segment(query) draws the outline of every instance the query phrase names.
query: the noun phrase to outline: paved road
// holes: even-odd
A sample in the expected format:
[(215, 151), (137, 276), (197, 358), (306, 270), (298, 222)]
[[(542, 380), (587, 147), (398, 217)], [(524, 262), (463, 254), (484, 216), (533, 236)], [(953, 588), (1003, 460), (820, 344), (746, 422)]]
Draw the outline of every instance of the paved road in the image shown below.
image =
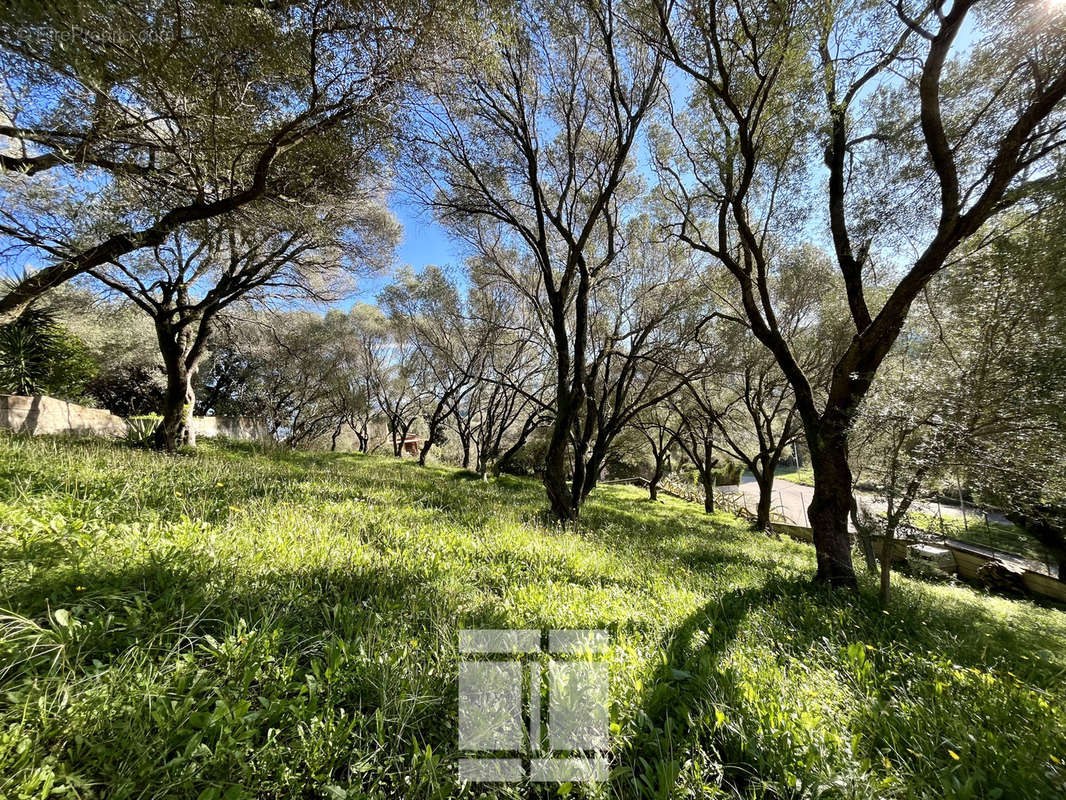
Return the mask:
[[(813, 488), (792, 482), (779, 477), (774, 480), (772, 510), (781, 514), (792, 524), (810, 526), (807, 510), (813, 496)], [(745, 473), (738, 490), (744, 495), (746, 507), (754, 513), (757, 507), (759, 491), (758, 485), (751, 475)], [(865, 493), (856, 493), (857, 500), (874, 511), (884, 513), (887, 509), (885, 502)], [(918, 500), (912, 506), (912, 510), (935, 516), (938, 512), (938, 504)], [(940, 505), (939, 512), (946, 518), (956, 518), (961, 520), (963, 516), (961, 508), (952, 506)], [(1008, 520), (1000, 514), (990, 513), (988, 517), (989, 522), (1005, 524), (1010, 524)], [(983, 520), (983, 515), (969, 510), (968, 515), (971, 522)], [(738, 487), (719, 487), (721, 491), (736, 491)]]
[[(772, 510), (783, 515), (790, 523), (810, 527), (807, 510), (813, 496), (813, 488), (776, 477), (774, 482)], [(993, 556), (1022, 568), (1055, 575), (1047, 565), (1012, 554), (970, 543), (949, 540), (957, 545), (984, 555)], [(719, 487), (723, 492), (734, 493), (738, 491), (743, 495), (746, 508), (754, 514), (757, 508), (759, 492), (758, 485), (750, 475), (745, 475), (739, 487)], [(886, 504), (870, 495), (857, 492), (856, 497), (874, 511), (886, 512)], [(911, 508), (930, 514), (937, 514), (937, 503), (917, 502)], [(959, 507), (939, 506), (944, 517), (955, 517), (962, 520), (962, 511)], [(990, 513), (989, 522), (1009, 523), (1002, 515)], [(968, 512), (971, 523), (984, 518), (978, 514)], [(854, 529), (849, 519), (849, 529)]]
[[(809, 526), (807, 510), (813, 496), (813, 488), (782, 479), (777, 477), (774, 482), (772, 510), (783, 515), (791, 524)], [(743, 494), (745, 507), (754, 514), (756, 512), (760, 489), (752, 476), (745, 473), (738, 490)], [(718, 487), (722, 492), (736, 492), (738, 487), (726, 487)]]

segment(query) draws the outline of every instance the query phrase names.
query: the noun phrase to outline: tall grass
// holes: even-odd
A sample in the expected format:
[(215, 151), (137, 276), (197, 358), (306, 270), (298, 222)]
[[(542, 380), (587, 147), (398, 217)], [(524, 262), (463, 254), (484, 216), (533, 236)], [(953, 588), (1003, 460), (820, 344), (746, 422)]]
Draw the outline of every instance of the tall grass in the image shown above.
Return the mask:
[[(257, 452), (251, 447), (207, 444), (192, 455), (167, 457), (117, 445), (3, 436), (0, 450), (0, 797), (377, 798), (580, 796), (609, 797), (1062, 797), (1066, 789), (1066, 613), (956, 587), (901, 579), (892, 613), (881, 612), (868, 585), (857, 598), (830, 597), (808, 585), (813, 554), (805, 545), (763, 538), (726, 516), (707, 517), (678, 500), (653, 505), (626, 487), (597, 490), (576, 531), (546, 524), (539, 485), (510, 478), (484, 484), (458, 471), (360, 455)], [(463, 786), (456, 781), (457, 633), (461, 627), (596, 627), (610, 630), (612, 774), (605, 786)]]

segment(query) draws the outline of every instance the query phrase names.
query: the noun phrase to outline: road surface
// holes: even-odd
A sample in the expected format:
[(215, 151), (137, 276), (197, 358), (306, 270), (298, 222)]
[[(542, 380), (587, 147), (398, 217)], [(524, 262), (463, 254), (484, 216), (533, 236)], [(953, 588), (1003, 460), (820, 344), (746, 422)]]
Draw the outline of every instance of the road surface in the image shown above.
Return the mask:
[[(772, 510), (782, 515), (792, 524), (806, 526), (810, 525), (807, 510), (813, 496), (813, 487), (798, 484), (778, 477), (774, 479)], [(915, 501), (910, 510), (934, 516), (939, 512), (945, 518), (963, 519), (962, 508), (944, 505), (938, 506), (935, 502)], [(756, 511), (759, 492), (758, 485), (750, 474), (745, 473), (739, 486), (739, 490), (744, 496), (746, 508), (753, 513)], [(885, 513), (887, 509), (885, 501), (858, 491), (855, 495), (858, 501), (875, 512)], [(1008, 525), (1012, 523), (998, 513), (988, 513), (988, 522)], [(968, 516), (971, 523), (985, 520), (982, 512), (969, 511)], [(738, 487), (718, 487), (722, 492), (736, 492)]]
[[(813, 488), (779, 478), (774, 478), (772, 511), (780, 514), (792, 524), (810, 527), (807, 509), (813, 496)], [(1010, 553), (966, 542), (949, 539), (954, 544), (984, 555), (995, 557), (1021, 568), (1054, 575), (1055, 571), (1047, 565)], [(739, 493), (743, 495), (745, 507), (752, 513), (756, 512), (760, 488), (752, 476), (745, 474), (740, 485), (719, 487), (723, 493)], [(856, 493), (857, 500), (876, 512), (885, 513), (887, 506), (883, 501), (863, 493)], [(937, 504), (918, 500), (912, 506), (913, 510), (933, 515), (938, 511)], [(941, 505), (939, 509), (945, 518), (952, 517), (962, 520), (962, 508)], [(1010, 524), (1001, 514), (989, 513), (988, 521)], [(972, 523), (983, 519), (983, 514), (970, 511), (968, 516)], [(849, 518), (849, 529), (854, 529)]]

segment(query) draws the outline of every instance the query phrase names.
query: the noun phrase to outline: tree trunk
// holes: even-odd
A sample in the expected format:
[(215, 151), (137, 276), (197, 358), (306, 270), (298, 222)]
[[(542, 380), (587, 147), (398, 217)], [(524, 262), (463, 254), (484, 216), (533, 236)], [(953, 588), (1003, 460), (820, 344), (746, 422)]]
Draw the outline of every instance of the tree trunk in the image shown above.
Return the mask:
[(492, 472), (494, 477), (498, 477), (503, 469), (508, 466), (525, 445), (531, 433), (536, 430), (536, 426), (531, 420), (527, 420), (517, 440), (496, 460), (492, 466)]
[(856, 530), (867, 571), (871, 575), (875, 575), (878, 571), (877, 561), (872, 542), (872, 530), (860, 516), (857, 504), (853, 497), (850, 512), (852, 523)]
[(564, 446), (554, 446), (550, 445), (546, 460), (543, 480), (549, 500), (550, 512), (555, 519), (564, 522), (573, 521), (578, 518), (578, 507), (575, 501), (566, 477), (566, 450)]
[(813, 498), (808, 510), (816, 550), (817, 570), (815, 581), (833, 587), (858, 588), (852, 562), (850, 536), (847, 523), (852, 501), (852, 478), (847, 458), (845, 433), (829, 436), (817, 432), (814, 436), (807, 433), (815, 484)]
[(426, 467), (426, 460), (429, 452), (432, 447), (433, 436), (432, 432), (425, 441), (420, 451), (418, 463), (422, 467)]
[(662, 453), (656, 454), (655, 459), (655, 467), (649, 485), (649, 499), (652, 501), (657, 501), (658, 487), (664, 472), (665, 464), (665, 452)]
[(714, 503), (715, 479), (714, 472), (717, 465), (717, 460), (713, 458), (713, 444), (710, 438), (704, 440), (704, 450), (703, 467), (701, 470), (701, 475), (705, 497), (704, 505), (705, 513), (711, 514), (715, 512)]
[(756, 530), (765, 531), (769, 528), (772, 502), (773, 472), (765, 468), (756, 478), (759, 488), (759, 496), (756, 517)]
[[(579, 507), (567, 481), (567, 459), (569, 443), (569, 422), (570, 416), (562, 399), (559, 397), (559, 406), (553, 428), (553, 433), (547, 450), (543, 480), (548, 498), (551, 514), (554, 519), (564, 522), (574, 521), (578, 518)], [(575, 463), (579, 455), (575, 453)]]
[(890, 596), (891, 565), (894, 548), (895, 534), (897, 524), (890, 519), (882, 542), (879, 597), (880, 602), (883, 607), (887, 606)]
[(392, 426), (392, 441), (393, 457), (402, 459), (403, 453), (404, 442), (406, 438), (406, 433), (400, 430), (398, 425), (394, 420)]
[(184, 421), (185, 429), (185, 442), (188, 447), (193, 448), (197, 445), (196, 431), (193, 420), (194, 414), (196, 397), (193, 385), (197, 370), (193, 369), (188, 372), (187, 377), (187, 384)]
[(582, 504), (587, 498), (593, 489), (598, 485), (605, 463), (607, 455), (607, 446), (601, 438), (593, 444), (590, 455), (585, 458), (585, 450), (575, 450), (575, 462), (580, 458), (581, 469), (576, 469), (579, 464), (575, 463), (575, 470), (574, 492), (578, 499), (578, 505)]
[[(171, 363), (167, 363), (167, 384), (164, 399), (163, 420), (157, 432), (157, 446), (171, 453), (176, 452), (178, 448), (187, 443), (191, 446), (195, 446), (195, 436), (190, 423), (191, 411), (196, 398), (192, 387), (192, 374), (184, 366), (183, 360), (180, 356)], [(169, 358), (164, 360), (170, 362)]]

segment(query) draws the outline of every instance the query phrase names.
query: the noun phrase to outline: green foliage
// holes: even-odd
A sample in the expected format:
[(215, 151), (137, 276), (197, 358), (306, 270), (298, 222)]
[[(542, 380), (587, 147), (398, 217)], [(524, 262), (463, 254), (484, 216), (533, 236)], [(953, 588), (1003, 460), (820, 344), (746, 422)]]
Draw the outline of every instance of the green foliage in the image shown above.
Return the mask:
[(47, 309), (32, 307), (25, 311), (13, 322), (0, 326), (0, 392), (21, 395), (44, 394), (70, 400), (81, 398), (87, 384), (95, 372), (95, 366), (83, 343), (57, 322), (55, 313)]
[[(162, 787), (174, 798), (280, 797), (427, 798), (482, 796), (455, 779), (457, 629), (467, 627), (604, 627), (610, 631), (612, 781), (603, 791), (572, 785), (570, 795), (603, 797), (1059, 798), (1066, 787), (1066, 614), (956, 586), (924, 584), (901, 576), (893, 614), (882, 613), (869, 582), (855, 598), (829, 594), (808, 584), (813, 554), (808, 546), (752, 534), (740, 523), (672, 499), (653, 505), (634, 487), (599, 488), (584, 509), (579, 530), (565, 530), (542, 523), (543, 489), (532, 480), (470, 481), (456, 471), (361, 455), (275, 451), (211, 443), (180, 459), (110, 444), (1, 436), (0, 446), (0, 656), (0, 796), (140, 797)], [(490, 797), (553, 797), (558, 790), (494, 786)]]
[[(744, 470), (743, 465), (727, 459), (722, 462), (719, 456), (720, 466), (711, 471), (715, 486), (728, 486), (737, 485), (740, 483)], [(688, 472), (690, 482), (697, 485), (701, 483), (699, 471), (693, 469)]]
[(721, 466), (712, 471), (716, 485), (736, 485), (740, 483), (743, 470), (743, 466), (736, 462), (727, 459)]
[(136, 446), (147, 446), (152, 443), (157, 429), (163, 418), (160, 414), (149, 414), (130, 417), (126, 419), (127, 429), (125, 437), (126, 441)]
[(534, 432), (504, 468), (503, 471), (509, 474), (517, 476), (531, 476), (536, 474), (544, 468), (551, 431), (550, 428), (544, 427)]
[(86, 388), (86, 394), (98, 405), (117, 415), (126, 417), (146, 414), (162, 407), (165, 393), (161, 385), (161, 370), (148, 368), (138, 365), (129, 365), (110, 369), (96, 375)]

